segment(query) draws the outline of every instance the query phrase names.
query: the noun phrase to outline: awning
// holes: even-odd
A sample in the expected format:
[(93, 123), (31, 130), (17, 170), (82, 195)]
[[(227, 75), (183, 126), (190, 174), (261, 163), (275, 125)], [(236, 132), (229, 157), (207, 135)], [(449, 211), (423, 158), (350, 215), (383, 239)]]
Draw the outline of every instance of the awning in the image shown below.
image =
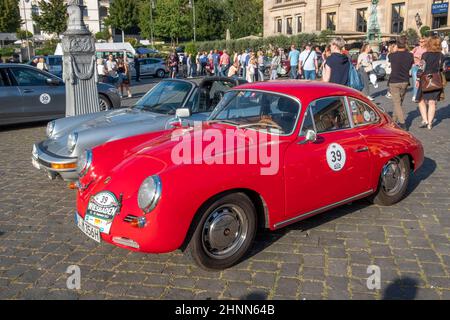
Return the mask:
[(155, 54), (160, 52), (158, 50), (150, 49), (149, 49), (145, 47), (140, 47), (136, 49), (136, 52), (139, 54)]

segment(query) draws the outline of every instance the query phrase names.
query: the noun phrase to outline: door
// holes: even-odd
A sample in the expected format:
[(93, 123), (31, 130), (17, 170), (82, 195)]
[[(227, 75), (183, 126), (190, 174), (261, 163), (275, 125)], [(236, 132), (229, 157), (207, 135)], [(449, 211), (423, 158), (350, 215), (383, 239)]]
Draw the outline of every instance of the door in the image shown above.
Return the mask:
[(59, 79), (49, 74), (42, 72), (36, 68), (20, 67), (11, 67), (10, 72), (16, 83), (22, 96), (24, 116), (31, 118), (34, 120), (47, 119), (64, 115), (65, 111), (65, 88), (62, 82), (52, 84), (47, 81), (52, 78), (56, 81), (60, 81)]
[[(290, 144), (285, 156), (286, 210), (287, 219), (310, 213), (315, 210), (336, 204), (340, 202), (369, 192), (370, 162), (367, 145), (362, 136), (351, 127), (345, 97), (330, 97), (317, 100), (311, 103), (307, 110), (300, 135), (295, 143)], [(317, 131), (317, 138), (315, 142), (305, 142), (305, 134), (308, 129)]]
[(140, 62), (140, 68), (141, 74), (149, 74), (149, 70), (150, 66), (149, 63), (149, 59), (142, 59)]
[(6, 68), (0, 68), (0, 124), (3, 124), (20, 122), (23, 117), (22, 97), (19, 89), (17, 86), (13, 85), (9, 78)]

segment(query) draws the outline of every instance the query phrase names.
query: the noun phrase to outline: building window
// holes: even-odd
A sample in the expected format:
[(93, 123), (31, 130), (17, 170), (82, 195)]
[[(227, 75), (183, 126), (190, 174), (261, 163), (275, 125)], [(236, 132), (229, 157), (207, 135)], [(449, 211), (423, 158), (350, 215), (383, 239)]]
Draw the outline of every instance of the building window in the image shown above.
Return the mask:
[(367, 32), (367, 26), (368, 12), (367, 8), (360, 8), (362, 9), (357, 9), (357, 18), (356, 31), (361, 32)]
[(336, 12), (331, 12), (326, 14), (326, 21), (327, 25), (326, 26), (327, 30), (335, 31), (336, 29)]
[(302, 16), (297, 16), (297, 33), (301, 33), (302, 31)]
[(40, 14), (39, 7), (37, 5), (33, 4), (31, 8), (31, 11), (33, 15), (38, 15)]
[(394, 33), (401, 33), (404, 29), (405, 9), (405, 3), (397, 3), (392, 5), (392, 19), (391, 32)]
[(275, 4), (279, 4), (282, 3), (282, 0), (275, 0)]
[(276, 33), (282, 33), (282, 19), (278, 18), (276, 20)]
[(292, 35), (293, 33), (293, 28), (292, 24), (293, 20), (292, 17), (290, 17), (286, 19), (286, 32), (288, 35)]

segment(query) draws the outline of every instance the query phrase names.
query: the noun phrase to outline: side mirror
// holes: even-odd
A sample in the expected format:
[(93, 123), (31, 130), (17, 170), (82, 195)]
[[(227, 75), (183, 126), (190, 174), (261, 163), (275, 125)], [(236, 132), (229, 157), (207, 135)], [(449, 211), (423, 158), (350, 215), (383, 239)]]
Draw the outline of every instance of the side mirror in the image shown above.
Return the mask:
[(305, 140), (302, 141), (298, 144), (305, 144), (309, 142), (315, 142), (317, 139), (317, 135), (315, 131), (313, 130), (308, 129), (306, 132), (305, 136)]
[(191, 116), (190, 110), (187, 108), (180, 108), (176, 109), (176, 117), (181, 118), (186, 118)]
[(60, 80), (55, 78), (47, 78), (46, 81), (48, 85), (54, 85), (56, 86), (60, 84)]

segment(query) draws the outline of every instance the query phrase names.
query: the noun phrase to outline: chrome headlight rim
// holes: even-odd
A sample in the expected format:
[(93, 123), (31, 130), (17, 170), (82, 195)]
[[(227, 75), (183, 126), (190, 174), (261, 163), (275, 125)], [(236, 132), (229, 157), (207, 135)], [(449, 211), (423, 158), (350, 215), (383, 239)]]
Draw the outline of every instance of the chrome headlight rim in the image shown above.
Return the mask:
[[(139, 188), (138, 195), (137, 199), (139, 208), (146, 214), (150, 213), (156, 206), (158, 204), (161, 197), (162, 189), (162, 185), (160, 177), (157, 175), (152, 175), (144, 179)], [(153, 188), (150, 193), (149, 190), (145, 190), (145, 186), (150, 180), (153, 184)], [(141, 203), (141, 194), (144, 192), (149, 192), (145, 194), (148, 197), (144, 203)]]
[(86, 174), (89, 170), (91, 166), (93, 157), (92, 156), (92, 151), (90, 150), (86, 150), (78, 157), (77, 164), (77, 170), (79, 177), (82, 177), (86, 175)]
[(76, 132), (72, 132), (74, 133), (69, 134), (67, 142), (67, 147), (69, 152), (73, 152), (77, 144), (78, 140), (78, 133)]
[(53, 135), (55, 126), (55, 122), (54, 120), (49, 122), (48, 123), (46, 129), (46, 134), (48, 138), (51, 138)]

